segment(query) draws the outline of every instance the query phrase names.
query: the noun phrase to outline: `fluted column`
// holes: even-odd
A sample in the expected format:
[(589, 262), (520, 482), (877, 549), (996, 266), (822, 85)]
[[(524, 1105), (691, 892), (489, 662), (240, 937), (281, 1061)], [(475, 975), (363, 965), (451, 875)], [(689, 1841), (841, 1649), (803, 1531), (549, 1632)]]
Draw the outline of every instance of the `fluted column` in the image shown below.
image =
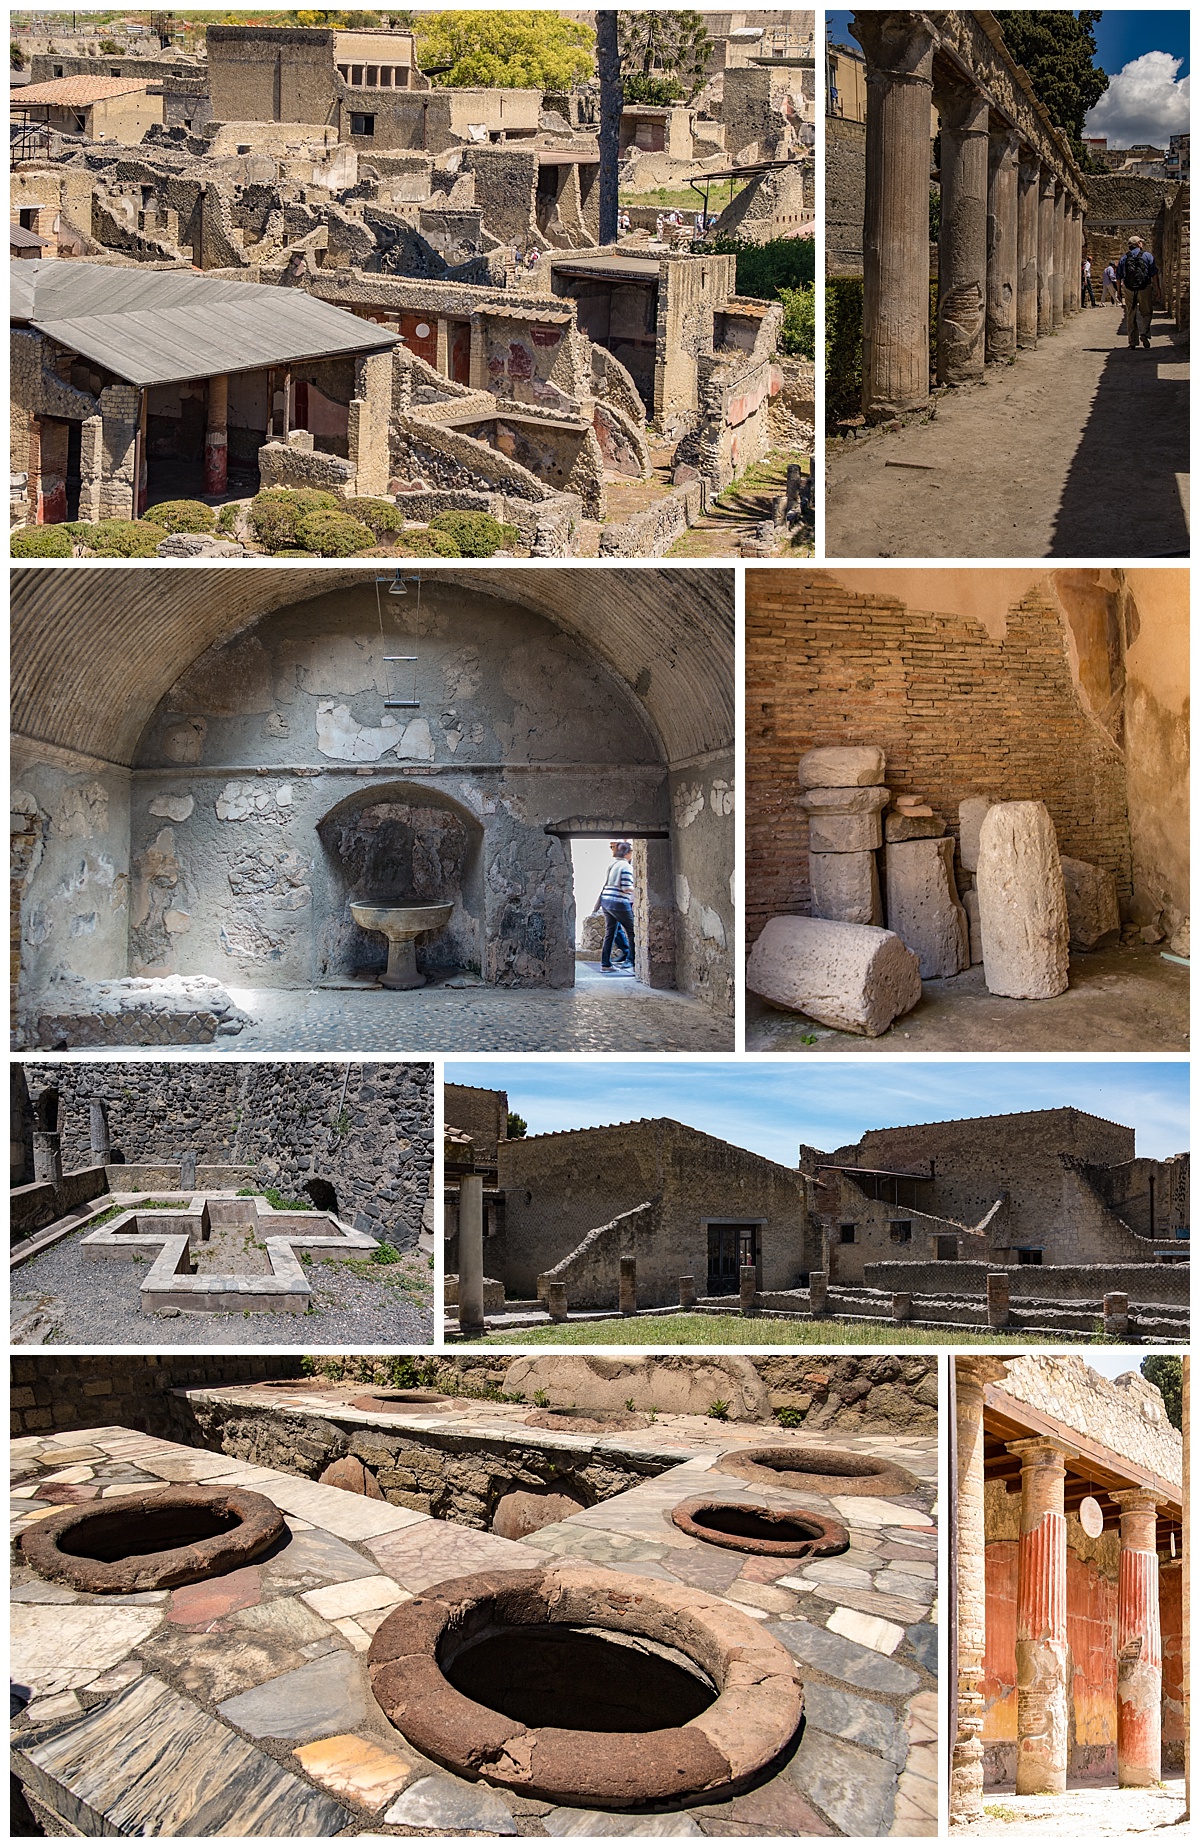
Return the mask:
[(1081, 207), (1076, 203), (1073, 207), (1073, 236), (1074, 266), (1076, 282), (1074, 298), (1075, 312), (1082, 311), (1082, 267), (1084, 250), (1083, 217)]
[(983, 1408), (985, 1386), (1005, 1377), (1006, 1362), (985, 1357), (963, 1356), (955, 1359), (956, 1498), (954, 1543), (957, 1614), (957, 1722), (952, 1747), (949, 1814), (953, 1822), (977, 1821), (982, 1813), (983, 1779), (983, 1677), (986, 1637)]
[(1016, 1641), (1017, 1692), (1018, 1696), (1016, 1790), (1017, 1795), (1060, 1793), (1066, 1788), (1068, 1741), (1066, 1599), (1066, 1524), (1064, 1508), (1065, 1464), (1069, 1453), (1045, 1438), (1025, 1438), (1006, 1445), (1021, 1461), (1021, 1494)]
[(1117, 1638), (1117, 1742), (1118, 1782), (1121, 1787), (1148, 1787), (1159, 1782), (1161, 1775), (1162, 1648), (1159, 1603), (1159, 1571), (1156, 1536), (1158, 1498), (1142, 1490), (1113, 1491), (1111, 1498), (1119, 1505), (1121, 1546), (1119, 1566)]
[(1018, 136), (1006, 123), (999, 123), (989, 131), (988, 158), (986, 308), (986, 360), (999, 361), (1014, 358), (1017, 346), (1018, 230)]
[(1043, 167), (1039, 180), (1038, 213), (1038, 335), (1042, 338), (1054, 331), (1053, 306), (1053, 287), (1055, 258), (1054, 213), (1055, 182), (1053, 173)]
[(929, 169), (933, 45), (929, 31), (908, 13), (857, 13), (851, 29), (865, 53), (867, 87), (863, 339), (863, 408), (868, 417), (879, 419), (926, 404), (929, 394)]
[(940, 119), (941, 197), (938, 273), (937, 373), (941, 384), (959, 384), (982, 376), (985, 357), (985, 308), (988, 260), (988, 105), (975, 87), (964, 81), (940, 83), (934, 96)]
[(1017, 269), (1017, 348), (1028, 349), (1036, 347), (1038, 332), (1038, 227), (1040, 163), (1032, 155), (1023, 154), (1019, 162), (1017, 184), (1018, 246)]
[(1064, 293), (1066, 262), (1065, 233), (1065, 193), (1060, 181), (1055, 184), (1052, 224), (1052, 233), (1054, 257), (1054, 269), (1051, 298), (1053, 325), (1056, 330), (1062, 327), (1064, 319)]
[(1080, 291), (1080, 263), (1076, 247), (1075, 224), (1075, 208), (1073, 200), (1068, 196), (1064, 200), (1064, 319), (1071, 319), (1078, 312)]

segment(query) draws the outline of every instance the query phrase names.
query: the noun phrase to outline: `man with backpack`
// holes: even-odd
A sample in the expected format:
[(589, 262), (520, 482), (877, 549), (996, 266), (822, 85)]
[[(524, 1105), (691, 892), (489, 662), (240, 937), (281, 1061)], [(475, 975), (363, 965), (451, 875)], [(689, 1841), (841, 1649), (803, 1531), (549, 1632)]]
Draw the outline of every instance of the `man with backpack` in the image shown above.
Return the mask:
[(1142, 238), (1135, 236), (1130, 238), (1126, 253), (1117, 265), (1117, 278), (1122, 288), (1125, 305), (1125, 328), (1130, 349), (1136, 348), (1140, 337), (1143, 348), (1150, 348), (1150, 328), (1156, 267), (1153, 255), (1144, 249)]

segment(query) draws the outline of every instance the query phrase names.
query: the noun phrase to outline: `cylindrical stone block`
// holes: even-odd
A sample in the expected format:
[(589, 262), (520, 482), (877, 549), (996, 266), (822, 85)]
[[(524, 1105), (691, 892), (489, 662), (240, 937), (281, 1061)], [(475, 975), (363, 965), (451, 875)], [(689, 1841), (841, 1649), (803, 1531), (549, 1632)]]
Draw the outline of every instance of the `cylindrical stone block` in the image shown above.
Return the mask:
[[(813, 917), (827, 921), (880, 927), (884, 921), (877, 860), (872, 850), (824, 852), (816, 851), (810, 846), (808, 866)], [(878, 815), (867, 817), (879, 828)]]
[(826, 1309), (828, 1273), (824, 1271), (815, 1271), (810, 1273), (809, 1287), (810, 1297), (810, 1311), (813, 1317), (823, 1316)]
[(1119, 1490), (1111, 1495), (1120, 1508), (1121, 1551), (1119, 1563), (1117, 1629), (1117, 1740), (1118, 1782), (1121, 1787), (1152, 1787), (1161, 1779), (1162, 1645), (1159, 1602), (1159, 1571), (1156, 1536), (1157, 1498), (1142, 1490)]
[(925, 405), (929, 395), (929, 173), (933, 39), (917, 14), (858, 12), (850, 28), (864, 49), (867, 80), (864, 239), (863, 408), (869, 418), (879, 419)]
[(1040, 166), (1036, 159), (1023, 157), (1019, 160), (1017, 189), (1018, 241), (1017, 314), (1017, 346), (1023, 349), (1036, 348), (1038, 333), (1038, 210)]
[(1062, 1793), (1066, 1786), (1068, 1747), (1068, 1713), (1066, 1603), (1066, 1524), (1064, 1508), (1065, 1452), (1045, 1438), (1027, 1438), (1006, 1445), (1022, 1462), (1016, 1641), (1017, 1693), (1017, 1795)]
[(989, 133), (988, 153), (986, 333), (986, 359), (991, 362), (1007, 361), (1015, 356), (1017, 344), (1018, 228), (1018, 139), (1014, 130), (1003, 124)]
[(755, 1314), (757, 1289), (757, 1270), (754, 1264), (742, 1264), (739, 1269), (739, 1307), (741, 1315), (748, 1316)]
[(1055, 256), (1055, 183), (1053, 173), (1043, 168), (1039, 183), (1038, 216), (1038, 336), (1048, 336), (1054, 329), (1053, 300), (1053, 287)]
[(1064, 883), (1053, 822), (1043, 802), (998, 802), (987, 811), (982, 824), (976, 877), (985, 981), (990, 993), (1023, 999), (1051, 998), (1068, 988), (1069, 923)]
[(567, 1287), (565, 1283), (557, 1282), (547, 1284), (546, 1303), (547, 1311), (552, 1321), (559, 1322), (567, 1321), (568, 1315)]
[(697, 1297), (695, 1278), (692, 1274), (679, 1278), (679, 1296), (681, 1309), (687, 1311), (695, 1308)]
[(941, 384), (965, 383), (982, 376), (985, 358), (985, 310), (988, 252), (988, 104), (978, 90), (966, 82), (940, 85), (935, 96), (941, 127), (941, 204), (938, 269), (937, 371)]
[(461, 1333), (475, 1335), (484, 1331), (483, 1196), (483, 1176), (476, 1174), (463, 1175), (459, 1185), (458, 1220), (458, 1262), (459, 1282), (458, 1321)]
[(635, 1315), (637, 1306), (636, 1273), (636, 1259), (631, 1256), (622, 1256), (619, 1260), (619, 1312), (623, 1315)]
[(950, 1789), (950, 1817), (955, 1822), (978, 1820), (982, 1813), (983, 1783), (983, 1672), (986, 1628), (983, 1393), (986, 1385), (1005, 1378), (1007, 1362), (984, 1357), (955, 1358), (956, 1497), (954, 1534), (958, 1645), (957, 1676), (957, 1729), (952, 1745)]
[(987, 1294), (987, 1315), (989, 1328), (999, 1329), (1007, 1326), (1009, 1318), (1010, 1285), (1008, 1275), (1001, 1273), (990, 1273), (986, 1278)]
[(106, 1103), (101, 1099), (93, 1098), (90, 1103), (90, 1150), (94, 1161), (101, 1164), (107, 1164), (111, 1153), (111, 1143)]
[(62, 1181), (61, 1135), (57, 1132), (49, 1132), (42, 1130), (33, 1130), (33, 1157), (35, 1182), (57, 1184)]

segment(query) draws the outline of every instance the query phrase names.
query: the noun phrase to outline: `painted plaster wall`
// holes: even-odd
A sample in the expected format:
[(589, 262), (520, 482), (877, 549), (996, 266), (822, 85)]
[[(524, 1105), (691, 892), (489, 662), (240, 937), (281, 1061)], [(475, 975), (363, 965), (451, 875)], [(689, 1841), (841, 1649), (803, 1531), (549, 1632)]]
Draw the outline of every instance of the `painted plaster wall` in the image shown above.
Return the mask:
[(1128, 628), (1125, 712), (1129, 817), (1133, 859), (1135, 921), (1157, 922), (1169, 937), (1190, 915), (1188, 775), (1189, 681), (1188, 580), (1186, 571), (1140, 569), (1126, 573), (1132, 606), (1125, 611)]
[[(339, 591), (268, 619), (202, 658), (162, 701), (141, 742), (132, 798), (133, 972), (215, 973), (227, 980), (286, 986), (385, 963), (384, 939), (363, 934), (348, 916), (351, 896), (445, 898), (457, 907), (440, 954), (427, 938), (417, 960), (478, 969), (490, 983), (569, 985), (573, 978), (574, 903), (568, 852), (543, 829), (554, 819), (599, 807), (659, 826), (667, 819), (667, 787), (658, 746), (628, 689), (573, 641), (527, 610), (433, 586), (426, 577), (419, 617), (411, 595), (400, 617), (387, 610), (382, 637), (373, 589)], [(352, 889), (335, 849), (379, 820), (381, 810), (420, 837), (403, 873), (412, 890)], [(411, 698), (411, 667), (383, 664), (386, 654), (417, 654), (418, 711), (389, 711), (385, 697)]]
[(671, 772), (671, 798), (677, 985), (704, 998), (718, 1013), (733, 1015), (735, 989), (733, 963), (736, 924), (733, 885), (735, 770), (732, 754), (710, 758), (701, 766)]
[(69, 971), (99, 980), (126, 974), (129, 921), (128, 855), (130, 784), (129, 771), (59, 750), (42, 755), (37, 747), (18, 740), (14, 750), (10, 801), (25, 833), (14, 837), (25, 876), (17, 878), (13, 896), (20, 918), (20, 963), (14, 974), (21, 1000), (42, 989), (54, 974)]

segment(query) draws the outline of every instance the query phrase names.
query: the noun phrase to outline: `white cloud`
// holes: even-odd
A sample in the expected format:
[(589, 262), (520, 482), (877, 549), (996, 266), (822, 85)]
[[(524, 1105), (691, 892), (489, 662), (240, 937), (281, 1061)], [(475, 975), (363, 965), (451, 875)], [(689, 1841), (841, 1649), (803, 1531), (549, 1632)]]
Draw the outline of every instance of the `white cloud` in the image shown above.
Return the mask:
[(1085, 133), (1107, 136), (1110, 147), (1119, 148), (1148, 143), (1166, 148), (1170, 135), (1189, 132), (1190, 78), (1176, 79), (1182, 61), (1163, 51), (1150, 51), (1135, 59), (1110, 78), (1109, 87), (1085, 119)]

